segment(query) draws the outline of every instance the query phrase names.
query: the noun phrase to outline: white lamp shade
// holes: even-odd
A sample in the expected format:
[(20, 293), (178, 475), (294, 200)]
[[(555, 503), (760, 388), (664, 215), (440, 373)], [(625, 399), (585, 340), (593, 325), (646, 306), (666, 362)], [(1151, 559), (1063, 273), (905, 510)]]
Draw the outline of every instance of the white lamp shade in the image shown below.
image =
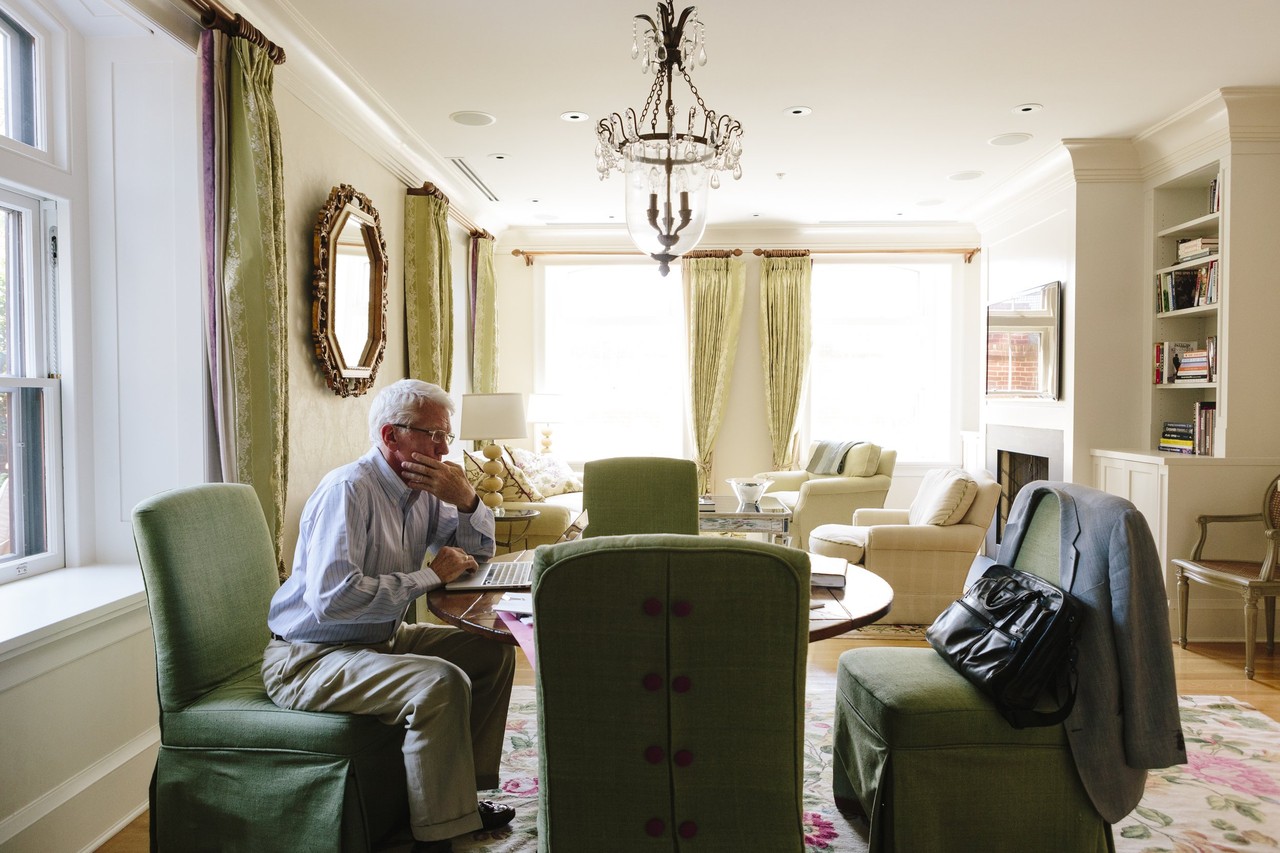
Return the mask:
[(464, 394), (462, 398), (460, 438), (468, 440), (488, 440), (526, 438), (528, 431), (523, 395), (519, 393), (495, 393), (491, 394)]

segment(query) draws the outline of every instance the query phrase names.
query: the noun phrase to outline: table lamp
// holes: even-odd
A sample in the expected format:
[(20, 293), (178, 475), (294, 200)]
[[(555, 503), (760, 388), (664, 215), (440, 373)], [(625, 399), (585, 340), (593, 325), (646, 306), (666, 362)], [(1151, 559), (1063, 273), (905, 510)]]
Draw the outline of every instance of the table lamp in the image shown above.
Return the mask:
[(523, 395), (516, 393), (491, 393), (487, 394), (466, 394), (462, 395), (460, 438), (467, 440), (490, 441), (481, 449), (487, 461), (481, 466), (486, 475), (476, 487), (482, 501), (493, 510), (495, 515), (501, 515), (505, 482), (505, 469), (501, 460), (502, 446), (496, 443), (497, 439), (525, 438), (528, 431)]
[(551, 453), (552, 439), (552, 424), (561, 422), (566, 419), (567, 401), (563, 395), (555, 394), (530, 394), (527, 415), (530, 424), (540, 425), (541, 439), (541, 453), (545, 455)]

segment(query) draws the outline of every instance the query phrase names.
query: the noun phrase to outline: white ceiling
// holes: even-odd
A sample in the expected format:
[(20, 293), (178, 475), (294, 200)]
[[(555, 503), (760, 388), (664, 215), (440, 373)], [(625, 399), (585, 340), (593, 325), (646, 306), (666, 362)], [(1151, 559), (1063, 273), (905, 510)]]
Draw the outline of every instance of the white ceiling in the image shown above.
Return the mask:
[[(714, 225), (807, 226), (856, 223), (965, 222), (997, 189), (1059, 149), (1063, 138), (1133, 137), (1224, 86), (1280, 85), (1280, 2), (1270, 0), (1076, 0), (1072, 3), (932, 0), (893, 3), (864, 0), (707, 0), (697, 6), (707, 34), (708, 64), (690, 72), (708, 106), (738, 118), (744, 126), (744, 178), (712, 191), (709, 222)], [(294, 57), (323, 63), (386, 121), (407, 152), (443, 186), (462, 187), (460, 200), (470, 218), (487, 227), (621, 223), (624, 185), (618, 173), (601, 183), (594, 168), (594, 123), (611, 112), (641, 107), (652, 81), (630, 57), (633, 14), (654, 14), (653, 3), (550, 0), (541, 2), (452, 0), (248, 0), (234, 4)], [(499, 199), (484, 202), (449, 160), (460, 156)], [(460, 110), (484, 111), (498, 119), (487, 127), (461, 126), (448, 117)], [(1008, 133), (1031, 133), (1032, 140), (1017, 146), (993, 146), (987, 140)], [(570, 109), (586, 112), (591, 121), (573, 124), (559, 118)], [(948, 177), (964, 170), (984, 173), (976, 180), (958, 182)], [(813, 114), (795, 118), (784, 111), (795, 104), (811, 107)], [(1044, 105), (1037, 113), (1014, 112), (1026, 102)], [(688, 109), (687, 93), (677, 85), (677, 108)]]

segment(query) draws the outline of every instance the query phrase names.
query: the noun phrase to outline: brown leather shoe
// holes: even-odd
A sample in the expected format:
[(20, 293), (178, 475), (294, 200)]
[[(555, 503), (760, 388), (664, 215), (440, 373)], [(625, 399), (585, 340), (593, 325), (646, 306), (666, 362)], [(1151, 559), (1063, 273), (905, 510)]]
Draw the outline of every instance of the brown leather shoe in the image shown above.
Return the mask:
[(515, 808), (487, 800), (482, 800), (477, 803), (477, 808), (482, 821), (482, 825), (485, 830), (493, 830), (510, 824), (515, 817)]

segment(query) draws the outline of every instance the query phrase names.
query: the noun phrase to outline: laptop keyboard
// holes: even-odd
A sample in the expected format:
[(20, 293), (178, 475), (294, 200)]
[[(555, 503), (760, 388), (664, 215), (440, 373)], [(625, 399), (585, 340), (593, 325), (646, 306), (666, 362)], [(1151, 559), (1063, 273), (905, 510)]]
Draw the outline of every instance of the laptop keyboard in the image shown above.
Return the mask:
[(490, 571), (484, 582), (485, 585), (531, 585), (532, 561), (515, 561), (513, 562), (494, 563), (490, 565)]

